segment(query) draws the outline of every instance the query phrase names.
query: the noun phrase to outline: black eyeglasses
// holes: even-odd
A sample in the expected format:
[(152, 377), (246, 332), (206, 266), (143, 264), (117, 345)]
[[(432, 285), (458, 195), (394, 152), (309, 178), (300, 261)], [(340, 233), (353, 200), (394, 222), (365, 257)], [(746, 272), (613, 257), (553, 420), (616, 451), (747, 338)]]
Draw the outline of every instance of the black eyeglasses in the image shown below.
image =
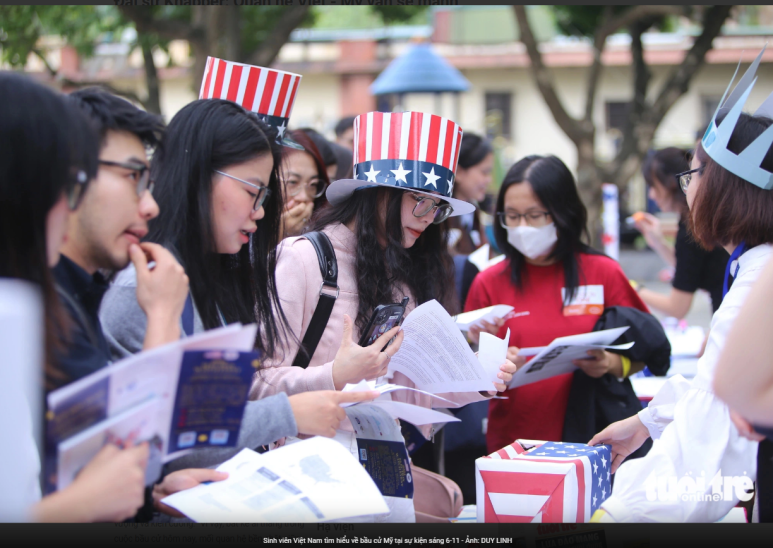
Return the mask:
[(449, 217), (453, 213), (453, 208), (450, 204), (443, 202), (434, 200), (428, 197), (416, 194), (410, 194), (417, 203), (413, 210), (413, 215), (418, 218), (420, 218), (424, 216), (434, 209), (435, 209), (433, 221), (433, 224), (437, 224), (441, 223)]
[(253, 211), (259, 210), (271, 192), (269, 188), (265, 186), (255, 184), (233, 176), (221, 171), (215, 170), (215, 173), (225, 176), (250, 186), (256, 189), (255, 198), (253, 205)]
[(65, 191), (69, 208), (73, 211), (76, 210), (81, 201), (86, 189), (89, 179), (87, 174), (83, 169), (78, 169), (72, 173), (68, 179)]
[(150, 180), (150, 170), (147, 165), (138, 163), (126, 163), (102, 160), (99, 160), (99, 164), (109, 166), (117, 167), (133, 171), (137, 173), (136, 191), (138, 197), (141, 197), (147, 189), (152, 194), (154, 186), (154, 182)]
[(680, 187), (685, 195), (692, 178), (692, 174), (697, 172), (702, 176), (705, 165), (698, 168), (690, 170), (680, 173), (676, 174), (675, 177)]
[(520, 223), (521, 218), (524, 218), (528, 226), (537, 227), (543, 226), (546, 224), (547, 218), (550, 214), (547, 212), (530, 212), (523, 214), (516, 213), (498, 212), (498, 216), (500, 224), (503, 228), (508, 228), (518, 226)]

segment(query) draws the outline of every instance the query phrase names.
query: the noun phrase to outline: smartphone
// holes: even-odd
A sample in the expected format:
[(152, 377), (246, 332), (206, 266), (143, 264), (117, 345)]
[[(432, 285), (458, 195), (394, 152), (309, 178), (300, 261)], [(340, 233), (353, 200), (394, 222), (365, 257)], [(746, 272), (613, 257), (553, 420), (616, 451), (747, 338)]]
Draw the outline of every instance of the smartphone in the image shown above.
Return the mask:
[[(384, 333), (401, 323), (405, 312), (406, 307), (409, 301), (409, 297), (404, 297), (401, 303), (397, 304), (379, 305), (374, 311), (359, 341), (359, 346), (369, 346)], [(382, 349), (383, 352), (392, 341), (391, 339)]]

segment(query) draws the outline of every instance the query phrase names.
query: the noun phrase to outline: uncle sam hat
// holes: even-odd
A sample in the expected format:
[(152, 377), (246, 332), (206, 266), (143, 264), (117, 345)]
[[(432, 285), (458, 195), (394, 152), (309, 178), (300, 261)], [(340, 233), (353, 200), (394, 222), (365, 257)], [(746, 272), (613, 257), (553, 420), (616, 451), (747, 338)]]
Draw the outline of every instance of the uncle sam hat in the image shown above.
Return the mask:
[(327, 189), (326, 196), (329, 202), (334, 205), (345, 201), (357, 190), (378, 186), (398, 188), (440, 199), (449, 203), (453, 209), (451, 216), (463, 215), (475, 211), (475, 205), (452, 197), (454, 180), (462, 137), (462, 127), (447, 118), (420, 112), (407, 112), (395, 113), (371, 112), (355, 117), (354, 124), (353, 178), (334, 181)]
[(292, 148), (303, 150), (302, 146), (285, 134), (299, 84), (302, 77), (292, 73), (223, 60), (213, 57), (208, 57), (201, 87), (199, 99), (225, 99), (236, 103), (249, 111), (255, 112), (259, 118), (276, 130), (278, 143)]

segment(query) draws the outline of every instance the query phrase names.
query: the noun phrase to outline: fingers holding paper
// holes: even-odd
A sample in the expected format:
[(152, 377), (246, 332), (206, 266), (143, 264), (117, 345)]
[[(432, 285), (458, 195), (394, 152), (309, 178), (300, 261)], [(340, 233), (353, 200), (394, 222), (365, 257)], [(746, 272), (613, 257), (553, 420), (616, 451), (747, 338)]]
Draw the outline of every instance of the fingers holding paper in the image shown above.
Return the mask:
[(476, 344), (479, 342), (480, 333), (485, 332), (496, 336), (500, 329), (505, 323), (504, 319), (500, 318), (494, 318), (493, 323), (482, 320), (477, 324), (470, 327), (468, 333), (471, 341)]
[(493, 383), (496, 388), (496, 391), (489, 391), (490, 396), (494, 396), (499, 392), (503, 392), (508, 389), (507, 385), (512, 379), (514, 374), (519, 366), (518, 366), (510, 360), (508, 359), (500, 366), (500, 370), (497, 374), (497, 377), (502, 381)]
[(527, 359), (525, 356), (519, 356), (520, 349), (515, 346), (510, 346), (507, 350), (507, 360), (515, 364), (517, 368), (521, 367), (526, 363)]

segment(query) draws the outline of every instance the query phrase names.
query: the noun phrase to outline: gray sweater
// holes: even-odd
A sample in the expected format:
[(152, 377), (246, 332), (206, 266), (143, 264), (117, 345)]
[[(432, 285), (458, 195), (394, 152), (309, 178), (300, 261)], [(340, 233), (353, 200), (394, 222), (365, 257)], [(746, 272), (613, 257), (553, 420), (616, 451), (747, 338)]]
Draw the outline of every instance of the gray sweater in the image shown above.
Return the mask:
[[(170, 472), (178, 469), (212, 467), (230, 458), (244, 448), (254, 449), (284, 437), (298, 435), (297, 427), (289, 400), (285, 393), (280, 393), (273, 396), (247, 403), (236, 447), (232, 448), (216, 448), (200, 449), (177, 459), (168, 464), (166, 468)], [(136, 298), (136, 274), (133, 264), (120, 272), (103, 298), (99, 314), (104, 333), (114, 359), (122, 359), (142, 350), (147, 323), (147, 319)], [(204, 331), (200, 316), (194, 305), (194, 334)]]

